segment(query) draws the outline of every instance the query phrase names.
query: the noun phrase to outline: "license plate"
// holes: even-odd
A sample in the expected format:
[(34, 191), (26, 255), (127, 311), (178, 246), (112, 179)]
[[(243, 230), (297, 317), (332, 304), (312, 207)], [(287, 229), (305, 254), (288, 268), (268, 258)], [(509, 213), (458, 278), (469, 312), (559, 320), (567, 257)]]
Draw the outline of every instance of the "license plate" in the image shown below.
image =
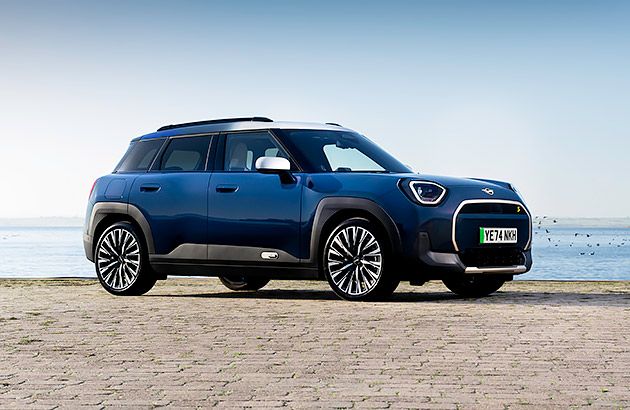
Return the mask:
[(517, 228), (488, 228), (480, 227), (480, 244), (497, 243), (501, 244), (510, 243), (517, 243)]

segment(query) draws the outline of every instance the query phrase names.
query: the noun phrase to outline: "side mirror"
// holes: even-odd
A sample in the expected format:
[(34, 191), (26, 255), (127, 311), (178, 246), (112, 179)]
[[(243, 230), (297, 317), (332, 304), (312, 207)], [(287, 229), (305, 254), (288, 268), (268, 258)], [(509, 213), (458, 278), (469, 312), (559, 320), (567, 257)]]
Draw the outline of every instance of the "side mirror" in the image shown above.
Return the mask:
[(266, 174), (279, 174), (283, 172), (288, 172), (290, 169), (290, 162), (286, 158), (278, 157), (259, 157), (255, 163), (255, 167), (258, 172)]
[(288, 159), (280, 157), (260, 157), (255, 161), (255, 166), (258, 172), (265, 174), (279, 174), (281, 183), (286, 184), (291, 184), (297, 181), (290, 171), (290, 163)]

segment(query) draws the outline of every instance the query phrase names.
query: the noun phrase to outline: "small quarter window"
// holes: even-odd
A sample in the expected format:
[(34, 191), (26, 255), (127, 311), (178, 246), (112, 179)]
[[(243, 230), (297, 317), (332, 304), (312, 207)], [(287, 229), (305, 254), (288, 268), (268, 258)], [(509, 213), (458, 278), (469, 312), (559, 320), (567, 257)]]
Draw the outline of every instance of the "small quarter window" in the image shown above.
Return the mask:
[(116, 172), (146, 172), (151, 165), (157, 153), (164, 142), (163, 137), (158, 139), (141, 140), (136, 142), (132, 142), (127, 152), (116, 169)]
[(180, 172), (201, 171), (205, 170), (205, 166), (210, 139), (210, 136), (204, 136), (175, 138), (171, 139), (161, 158), (159, 165), (157, 169), (164, 171)]

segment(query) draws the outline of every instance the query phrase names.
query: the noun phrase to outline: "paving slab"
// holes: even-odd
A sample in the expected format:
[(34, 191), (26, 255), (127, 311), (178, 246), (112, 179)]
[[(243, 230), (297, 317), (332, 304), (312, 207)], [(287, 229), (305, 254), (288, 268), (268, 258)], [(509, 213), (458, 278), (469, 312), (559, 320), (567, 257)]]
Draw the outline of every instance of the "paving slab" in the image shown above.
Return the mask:
[(353, 303), (338, 299), (323, 281), (273, 281), (259, 292), (232, 292), (213, 278), (172, 278), (160, 282), (146, 295), (138, 297), (115, 297), (105, 292), (95, 280), (0, 280), (0, 408), (280, 408), (569, 408), (573, 407), (630, 408), (630, 282), (568, 281), (513, 281), (489, 297), (470, 299), (456, 297), (437, 281), (418, 288), (403, 284), (389, 301)]

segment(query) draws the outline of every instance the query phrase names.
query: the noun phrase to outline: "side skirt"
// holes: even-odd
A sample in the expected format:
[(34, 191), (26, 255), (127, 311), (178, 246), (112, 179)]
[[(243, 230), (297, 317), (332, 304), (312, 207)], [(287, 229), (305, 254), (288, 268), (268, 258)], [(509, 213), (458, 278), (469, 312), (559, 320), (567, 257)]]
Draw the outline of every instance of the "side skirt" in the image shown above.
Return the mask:
[(235, 275), (244, 275), (277, 279), (293, 280), (300, 279), (318, 279), (318, 269), (310, 267), (288, 266), (262, 266), (213, 264), (202, 261), (197, 262), (150, 262), (151, 266), (156, 272), (168, 275), (191, 276), (207, 276), (211, 277)]

